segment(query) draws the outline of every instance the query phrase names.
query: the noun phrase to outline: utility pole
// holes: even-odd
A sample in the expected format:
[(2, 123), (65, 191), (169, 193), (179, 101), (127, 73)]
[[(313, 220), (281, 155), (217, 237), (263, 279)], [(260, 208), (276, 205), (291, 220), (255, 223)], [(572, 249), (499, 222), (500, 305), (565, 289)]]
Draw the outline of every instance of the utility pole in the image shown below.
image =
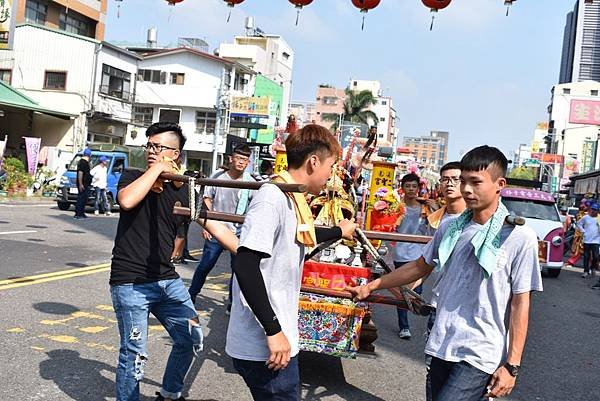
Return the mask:
[(219, 139), (221, 135), (221, 114), (223, 102), (223, 87), (226, 71), (224, 66), (222, 70), (221, 78), (217, 92), (216, 105), (216, 120), (214, 133), (213, 144), (213, 148), (212, 169), (211, 174), (213, 174), (217, 171), (218, 157)]

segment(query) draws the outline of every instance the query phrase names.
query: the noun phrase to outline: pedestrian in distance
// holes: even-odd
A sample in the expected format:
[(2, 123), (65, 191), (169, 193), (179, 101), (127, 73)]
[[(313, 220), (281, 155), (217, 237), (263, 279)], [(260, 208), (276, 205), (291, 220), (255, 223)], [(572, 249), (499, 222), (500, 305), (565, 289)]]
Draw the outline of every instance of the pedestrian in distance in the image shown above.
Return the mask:
[(441, 272), (438, 282), (437, 315), (424, 352), (432, 357), (430, 369), (432, 401), (478, 401), (507, 396), (514, 388), (519, 373), (527, 334), (531, 291), (543, 291), (538, 256), (537, 236), (531, 228), (505, 223), (509, 212), (500, 200), (500, 192), (506, 185), (507, 158), (496, 148), (483, 145), (468, 152), (461, 160), (461, 191), (468, 209), (458, 217), (441, 224), (430, 243), (425, 246), (422, 256), (408, 264), (363, 286), (347, 288), (359, 299), (364, 299), (374, 291), (409, 284), (431, 273), (435, 267)]
[(90, 171), (90, 159), (93, 152), (88, 148), (86, 148), (77, 165), (76, 182), (78, 190), (77, 202), (76, 203), (74, 219), (83, 219), (88, 217), (85, 213), (85, 209), (90, 193), (92, 178)]
[[(299, 349), (298, 314), (302, 267), (306, 246), (313, 247), (321, 242), (351, 237), (356, 227), (354, 221), (344, 220), (335, 228), (315, 228), (311, 211), (303, 193), (283, 193), (277, 186), (265, 184), (255, 194), (246, 215), (239, 242), (233, 233), (216, 222), (206, 222), (208, 228), (223, 245), (232, 251), (238, 249), (234, 264), (233, 302), (227, 336), (226, 353), (233, 358), (233, 365), (248, 386), (255, 401), (295, 401), (300, 399), (300, 384), (297, 353)], [(309, 193), (317, 195), (330, 177), (340, 149), (338, 143), (325, 127), (312, 124), (304, 127), (288, 137), (286, 144), (289, 171), (284, 171), (275, 177), (275, 182), (305, 184)]]
[(593, 202), (590, 206), (586, 215), (578, 221), (577, 228), (583, 235), (583, 268), (584, 270), (581, 276), (583, 278), (587, 278), (597, 267), (600, 243), (600, 226), (598, 220), (598, 212), (600, 209), (600, 204)]
[(176, 172), (179, 158), (186, 140), (179, 125), (168, 122), (156, 122), (147, 129), (146, 157), (147, 171), (127, 170), (122, 174), (118, 186), (118, 200), (121, 209), (113, 251), (110, 278), (110, 291), (119, 329), (120, 341), (119, 357), (116, 378), (116, 401), (130, 401), (139, 399), (139, 383), (143, 379), (145, 367), (148, 361), (147, 345), (149, 313), (153, 314), (167, 330), (172, 341), (172, 347), (166, 365), (161, 388), (157, 395), (156, 401), (172, 400), (185, 401), (182, 395), (185, 377), (194, 357), (202, 348), (203, 337), (198, 316), (188, 292), (170, 260), (179, 222), (173, 217), (173, 208), (178, 201), (184, 208), (189, 206), (188, 185), (157, 180), (162, 172)]
[[(204, 202), (209, 210), (240, 215), (244, 214), (252, 197), (252, 191), (247, 189), (216, 187), (206, 187), (204, 193)], [(212, 271), (224, 249), (205, 229), (203, 232), (204, 242), (202, 257), (195, 270), (189, 289), (191, 299), (195, 304), (196, 298), (201, 291), (208, 275)], [(232, 152), (228, 169), (221, 170), (212, 175), (211, 179), (230, 181), (256, 181), (246, 169), (250, 161), (251, 151), (246, 143), (236, 146)], [(230, 230), (239, 237), (240, 224), (226, 223)], [(230, 279), (227, 312), (231, 309), (231, 281)], [(233, 266), (235, 257), (230, 253), (230, 265)]]
[(108, 159), (106, 156), (102, 156), (98, 159), (99, 163), (91, 170), (92, 180), (91, 184), (94, 190), (95, 195), (94, 214), (98, 215), (102, 213), (107, 216), (111, 215), (110, 205), (109, 204), (106, 191), (107, 187), (107, 179)]

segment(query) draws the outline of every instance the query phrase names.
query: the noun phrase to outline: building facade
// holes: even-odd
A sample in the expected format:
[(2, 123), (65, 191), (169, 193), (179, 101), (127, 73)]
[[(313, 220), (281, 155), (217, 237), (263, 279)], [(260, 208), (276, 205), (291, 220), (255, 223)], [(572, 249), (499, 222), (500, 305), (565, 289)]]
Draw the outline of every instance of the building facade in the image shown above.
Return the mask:
[(404, 137), (402, 147), (407, 148), (409, 152), (415, 155), (417, 163), (423, 166), (427, 169), (438, 173), (441, 168), (447, 161), (447, 151), (449, 135), (448, 132), (442, 131), (432, 131), (429, 136), (413, 137)]
[(18, 23), (27, 23), (36, 24), (63, 31), (100, 40), (103, 40), (105, 36), (105, 23), (108, 0), (22, 0), (18, 2), (16, 21)]
[(315, 109), (316, 119), (316, 123), (330, 129), (334, 123), (334, 121), (324, 119), (324, 116), (329, 115), (340, 115), (340, 122), (342, 121), (344, 109), (344, 105), (346, 94), (344, 89), (340, 89), (327, 85), (318, 85), (316, 96), (316, 105)]
[(573, 11), (567, 14), (564, 32), (560, 71), (559, 80), (559, 84), (589, 80), (600, 81), (600, 41), (597, 39), (600, 35), (600, 3), (581, 0), (576, 0)]
[(317, 122), (316, 117), (316, 103), (312, 102), (292, 101), (289, 106), (289, 113), (295, 115), (299, 129), (305, 125)]

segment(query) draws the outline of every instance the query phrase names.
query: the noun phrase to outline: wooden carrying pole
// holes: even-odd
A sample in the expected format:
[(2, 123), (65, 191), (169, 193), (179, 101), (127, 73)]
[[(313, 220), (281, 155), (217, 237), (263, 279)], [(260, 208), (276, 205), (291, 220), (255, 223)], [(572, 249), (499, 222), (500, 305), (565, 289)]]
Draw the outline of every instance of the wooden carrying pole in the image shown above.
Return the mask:
[[(378, 295), (370, 295), (363, 301), (370, 303), (375, 303), (389, 305), (398, 307), (402, 309), (411, 310), (416, 314), (422, 316), (428, 316), (431, 312), (431, 306), (416, 299), (411, 299), (410, 301), (412, 308), (409, 306), (406, 300), (399, 299)], [(343, 290), (335, 290), (306, 286), (302, 286), (301, 291), (327, 296), (349, 299), (353, 299), (353, 295), (351, 292)]]
[[(284, 192), (306, 192), (307, 190), (306, 185), (302, 184), (291, 184), (267, 182), (246, 181), (238, 180), (221, 180), (202, 178), (196, 178), (194, 181), (196, 185), (207, 186), (213, 186), (244, 189), (257, 190), (264, 184), (269, 183), (277, 186)], [(167, 180), (188, 183), (191, 181), (189, 176), (167, 173), (161, 173), (160, 178)]]

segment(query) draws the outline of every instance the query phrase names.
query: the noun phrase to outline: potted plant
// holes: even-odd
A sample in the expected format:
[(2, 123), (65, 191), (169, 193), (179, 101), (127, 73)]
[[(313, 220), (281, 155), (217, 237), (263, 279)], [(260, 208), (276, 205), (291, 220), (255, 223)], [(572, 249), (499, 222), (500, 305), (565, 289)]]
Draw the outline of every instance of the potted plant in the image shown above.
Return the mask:
[(33, 178), (26, 171), (23, 163), (19, 158), (10, 157), (5, 159), (3, 166), (6, 172), (6, 179), (4, 182), (4, 188), (9, 196), (16, 195), (24, 195), (29, 187), (33, 184)]
[(399, 195), (395, 191), (385, 187), (381, 187), (376, 191), (373, 203), (370, 207), (371, 211), (370, 220), (370, 229), (376, 231), (390, 232), (394, 231), (405, 213), (405, 207), (403, 202)]

